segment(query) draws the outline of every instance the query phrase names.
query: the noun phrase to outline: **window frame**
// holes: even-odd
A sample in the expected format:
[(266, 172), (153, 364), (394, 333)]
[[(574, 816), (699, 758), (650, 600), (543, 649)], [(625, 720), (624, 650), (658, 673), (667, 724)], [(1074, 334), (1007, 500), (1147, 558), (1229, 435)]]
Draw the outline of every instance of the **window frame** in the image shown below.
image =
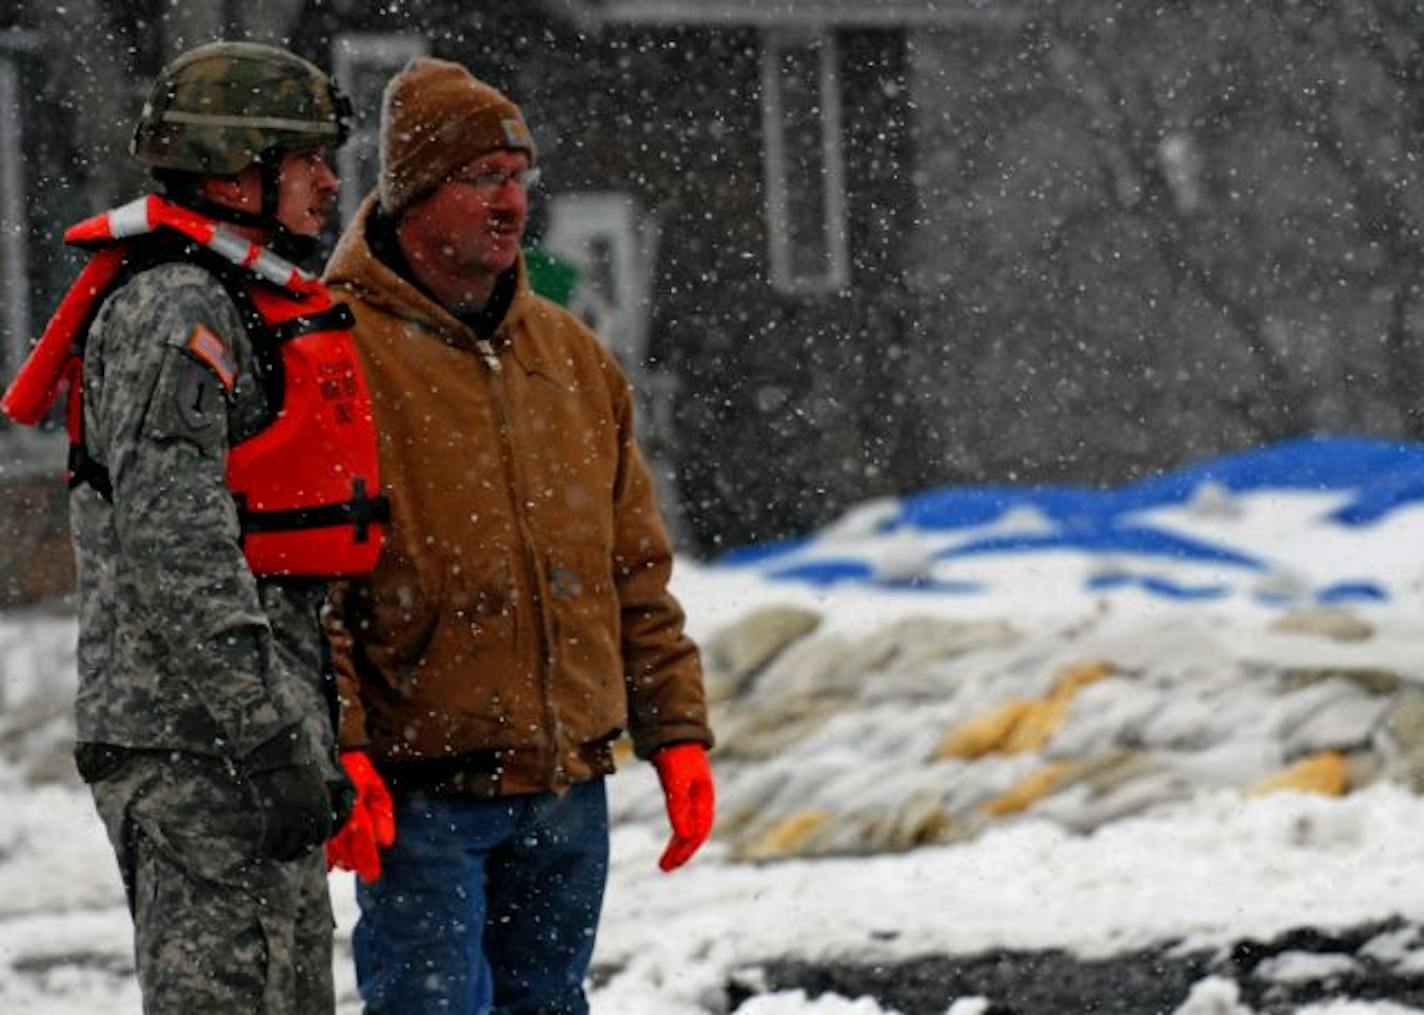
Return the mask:
[[(761, 55), (761, 85), (766, 212), (770, 281), (777, 290), (792, 294), (823, 294), (843, 290), (850, 282), (844, 156), (842, 138), (838, 52), (834, 33), (825, 29), (798, 30), (777, 28), (764, 31)], [(784, 138), (785, 121), (782, 96), (781, 53), (792, 48), (814, 48), (818, 57), (818, 74), (821, 151), (824, 168), (822, 215), (826, 260), (824, 272), (800, 275), (793, 272), (789, 203), (790, 184)]]
[[(565, 192), (548, 199), (548, 226), (544, 249), (574, 264), (584, 274), (582, 299), (597, 303), (606, 315), (598, 337), (611, 349), (629, 374), (641, 374), (647, 351), (649, 306), (660, 231), (656, 218), (642, 210), (632, 193), (617, 191)], [(610, 253), (612, 293), (594, 293), (588, 274), (589, 248), (599, 240), (607, 244)]]
[[(27, 356), (43, 322), (35, 318), (30, 275), (38, 268), (31, 254), (32, 239), (26, 189), (25, 112), (29, 97), (24, 92), (23, 75), (42, 50), (40, 34), (32, 30), (12, 29), (0, 33), (0, 242), (6, 253), (4, 273), (0, 273), (0, 286), (6, 289), (5, 309), (0, 325), (7, 332), (0, 340), (0, 391), (10, 384)], [(0, 483), (56, 475), (68, 442), (63, 426), (24, 427), (0, 416), (0, 449), (4, 460), (0, 467)], [(62, 421), (62, 405), (51, 414), (51, 420)]]
[(20, 60), (31, 47), (23, 36), (13, 40), (0, 40), (0, 244), (4, 251), (4, 270), (0, 277), (0, 287), (4, 293), (4, 315), (0, 325), (6, 333), (2, 362), (5, 376), (12, 377), (28, 354), (32, 332), (30, 290), (27, 282), (30, 265), (25, 193), (24, 150), (24, 119), (21, 107)]

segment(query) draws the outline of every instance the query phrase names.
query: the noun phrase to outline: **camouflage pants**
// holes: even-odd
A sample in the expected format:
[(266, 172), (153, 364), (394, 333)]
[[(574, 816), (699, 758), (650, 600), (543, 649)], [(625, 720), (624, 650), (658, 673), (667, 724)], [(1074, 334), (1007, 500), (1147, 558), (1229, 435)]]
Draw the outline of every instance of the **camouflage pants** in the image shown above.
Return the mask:
[(241, 783), (218, 760), (190, 755), (145, 752), (131, 754), (115, 772), (92, 787), (96, 805), (116, 854), (134, 919), (136, 964), (146, 1015), (250, 1015), (324, 1015), (334, 1010), (332, 975), (332, 918), (324, 861), (320, 852), (286, 864), (251, 857), (261, 824)]

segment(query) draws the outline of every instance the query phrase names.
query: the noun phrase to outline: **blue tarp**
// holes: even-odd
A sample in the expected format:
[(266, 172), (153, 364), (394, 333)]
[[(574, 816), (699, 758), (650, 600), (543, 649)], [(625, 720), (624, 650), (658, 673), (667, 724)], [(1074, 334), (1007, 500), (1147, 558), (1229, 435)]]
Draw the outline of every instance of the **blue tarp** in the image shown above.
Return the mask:
[(1372, 521), (1400, 504), (1424, 499), (1424, 445), (1345, 437), (1310, 437), (1275, 444), (1184, 467), (1168, 474), (1114, 489), (1098, 490), (1079, 487), (951, 487), (906, 497), (899, 515), (883, 524), (881, 532), (906, 527), (929, 531), (971, 527), (991, 522), (1009, 508), (1033, 507), (1051, 521), (1088, 527), (1108, 525), (1123, 514), (1185, 501), (1204, 484), (1212, 483), (1234, 492), (1267, 489), (1355, 491), (1357, 499), (1337, 516), (1345, 523)]
[[(1399, 506), (1424, 500), (1424, 445), (1353, 437), (1316, 436), (1287, 441), (1190, 465), (1166, 474), (1112, 489), (1065, 486), (1021, 487), (1005, 485), (943, 488), (906, 497), (893, 515), (878, 524), (872, 535), (900, 533), (950, 534), (992, 524), (1014, 509), (1032, 509), (1044, 524), (1021, 533), (998, 533), (959, 543), (937, 554), (943, 560), (1004, 553), (1030, 553), (1064, 549), (1139, 558), (1197, 562), (1261, 572), (1267, 563), (1237, 548), (1216, 545), (1154, 527), (1127, 516), (1147, 509), (1186, 502), (1207, 483), (1237, 493), (1269, 489), (1349, 492), (1351, 500), (1327, 520), (1352, 527), (1373, 524)], [(842, 553), (816, 559), (803, 559), (802, 551), (816, 549), (816, 536), (741, 548), (721, 558), (725, 565), (758, 567), (771, 577), (828, 585), (849, 581), (888, 587), (971, 593), (979, 588), (973, 583), (942, 583), (929, 578), (892, 582), (877, 579), (871, 564)], [(1115, 572), (1089, 580), (1090, 590), (1134, 587), (1175, 599), (1212, 599), (1230, 594), (1229, 586), (1183, 584), (1158, 575)], [(1387, 598), (1386, 591), (1367, 577), (1322, 588), (1313, 594), (1319, 602), (1369, 601)]]

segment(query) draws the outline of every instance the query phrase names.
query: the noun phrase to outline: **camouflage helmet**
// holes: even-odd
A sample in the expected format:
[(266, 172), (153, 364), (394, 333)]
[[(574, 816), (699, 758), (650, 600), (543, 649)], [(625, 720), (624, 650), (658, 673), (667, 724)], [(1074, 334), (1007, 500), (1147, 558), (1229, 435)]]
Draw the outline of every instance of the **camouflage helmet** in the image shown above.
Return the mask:
[(218, 42), (196, 48), (177, 57), (160, 72), (135, 129), (130, 148), (134, 157), (151, 169), (230, 175), (243, 171), (265, 151), (320, 146), (336, 148), (347, 138), (351, 105), (319, 67), (283, 49), (254, 43)]

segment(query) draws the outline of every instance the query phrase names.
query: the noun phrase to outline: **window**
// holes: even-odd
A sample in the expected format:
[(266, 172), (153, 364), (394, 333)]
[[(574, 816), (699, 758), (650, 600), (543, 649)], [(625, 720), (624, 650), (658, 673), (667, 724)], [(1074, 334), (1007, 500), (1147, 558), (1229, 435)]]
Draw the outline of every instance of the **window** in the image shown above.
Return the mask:
[(5, 344), (0, 351), (2, 375), (9, 380), (27, 353), (32, 336), (30, 316), (27, 254), (28, 230), (24, 185), (20, 74), (19, 62), (14, 51), (0, 46), (0, 327), (4, 328)]
[(782, 291), (807, 293), (835, 291), (848, 282), (844, 181), (840, 128), (839, 88), (834, 37), (826, 32), (775, 31), (765, 33), (762, 57), (762, 90), (769, 251), (772, 283)]
[(683, 529), (673, 466), (682, 458), (677, 441), (679, 429), (674, 415), (681, 388), (680, 380), (665, 368), (655, 367), (648, 360), (648, 320), (656, 254), (661, 230), (656, 217), (642, 210), (630, 194), (617, 192), (584, 192), (559, 194), (549, 201), (549, 224), (544, 245), (548, 252), (576, 266), (579, 274), (570, 310), (584, 320), (613, 354), (634, 388), (640, 445), (651, 466), (664, 521), (675, 534)]
[(653, 262), (658, 239), (657, 221), (641, 214), (631, 196), (620, 193), (579, 193), (558, 195), (550, 201), (548, 251), (572, 262), (580, 271), (578, 290), (572, 309), (590, 325), (630, 374), (641, 375), (646, 352), (647, 320)]
[[(45, 220), (50, 213), (37, 189), (41, 172), (33, 170), (34, 144), (31, 134), (38, 124), (36, 77), (43, 71), (39, 64), (40, 36), (28, 30), (0, 29), (0, 392), (13, 380), (45, 320), (43, 316), (53, 292), (43, 274), (43, 255), (33, 247), (45, 241), (33, 234), (33, 223)], [(18, 478), (58, 475), (65, 442), (62, 427), (38, 429), (13, 424), (0, 415), (0, 484)], [(60, 399), (49, 420), (62, 424), (64, 399)], [(0, 511), (12, 509), (14, 504), (5, 504)]]
[(379, 120), (382, 96), (387, 83), (411, 58), (425, 54), (428, 46), (422, 37), (404, 35), (344, 34), (338, 36), (333, 45), (334, 76), (339, 86), (350, 98), (353, 106), (354, 120), (351, 136), (338, 153), (338, 167), (342, 180), (340, 207), (342, 220), (347, 223), (353, 218), (362, 200), (376, 186), (379, 167)]

